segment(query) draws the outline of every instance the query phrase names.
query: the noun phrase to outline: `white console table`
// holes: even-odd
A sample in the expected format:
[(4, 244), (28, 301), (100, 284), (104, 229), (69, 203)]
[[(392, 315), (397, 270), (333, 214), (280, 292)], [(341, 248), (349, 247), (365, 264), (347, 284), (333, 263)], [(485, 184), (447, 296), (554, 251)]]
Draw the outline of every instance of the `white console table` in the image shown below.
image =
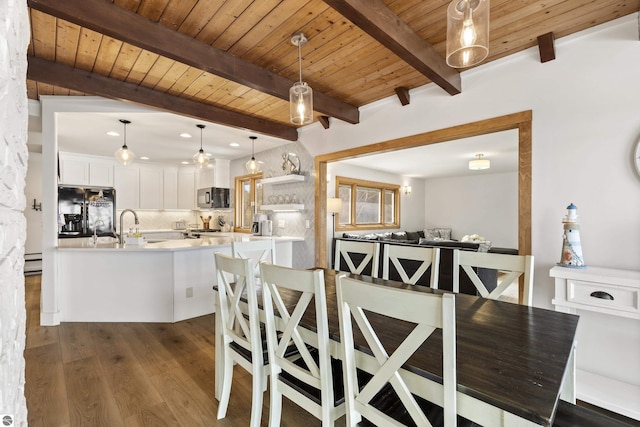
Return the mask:
[[(550, 276), (555, 278), (555, 296), (552, 301), (557, 311), (578, 314), (587, 321), (590, 316), (600, 316), (631, 319), (624, 321), (632, 324), (631, 331), (632, 342), (615, 342), (617, 352), (628, 350), (638, 352), (640, 348), (640, 341), (637, 340), (640, 316), (640, 271), (635, 271), (596, 267), (574, 268), (556, 266), (550, 269)], [(615, 360), (615, 354), (603, 357), (598, 365), (602, 367), (598, 373), (580, 367), (581, 348), (593, 348), (602, 345), (603, 350), (612, 343), (599, 343), (605, 338), (600, 331), (593, 331), (587, 328), (579, 332), (577, 355), (576, 388), (577, 398), (603, 408), (640, 420), (640, 379), (631, 377), (628, 382), (606, 376), (606, 367), (621, 363)], [(598, 354), (589, 354), (589, 358), (598, 357)]]

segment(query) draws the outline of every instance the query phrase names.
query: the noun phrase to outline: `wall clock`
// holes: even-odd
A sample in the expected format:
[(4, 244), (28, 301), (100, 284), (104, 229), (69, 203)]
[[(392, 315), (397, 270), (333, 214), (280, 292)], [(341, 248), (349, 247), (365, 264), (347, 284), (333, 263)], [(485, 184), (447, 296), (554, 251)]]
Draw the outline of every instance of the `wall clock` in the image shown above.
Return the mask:
[(634, 158), (634, 165), (637, 173), (640, 178), (640, 138), (637, 143), (633, 154)]

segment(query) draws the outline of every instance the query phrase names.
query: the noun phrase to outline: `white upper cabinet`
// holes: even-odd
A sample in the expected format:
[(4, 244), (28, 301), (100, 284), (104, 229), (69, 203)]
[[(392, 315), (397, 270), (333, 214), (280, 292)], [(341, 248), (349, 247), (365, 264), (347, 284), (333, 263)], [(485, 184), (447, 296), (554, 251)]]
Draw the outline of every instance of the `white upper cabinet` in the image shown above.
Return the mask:
[(230, 160), (224, 159), (216, 159), (216, 163), (214, 171), (215, 173), (215, 187), (230, 188)]
[(116, 190), (116, 209), (120, 210), (127, 209), (136, 209), (140, 207), (139, 200), (139, 168), (134, 165), (130, 165), (126, 166), (114, 166), (114, 186)]
[(163, 209), (178, 209), (178, 172), (177, 168), (165, 168), (163, 171)]
[(195, 171), (192, 169), (180, 169), (178, 173), (178, 209), (194, 209), (196, 206), (195, 202), (196, 198), (196, 194)]
[(113, 187), (114, 183), (113, 178), (114, 162), (96, 160), (92, 160), (89, 165), (89, 184), (97, 186)]
[(116, 162), (108, 159), (98, 158), (67, 153), (60, 153), (60, 184), (69, 185), (88, 186), (86, 185), (96, 186), (113, 187), (113, 169)]
[(60, 184), (73, 185), (89, 185), (89, 160), (85, 158), (70, 157), (61, 153), (59, 156), (59, 162)]
[(144, 166), (140, 166), (139, 175), (139, 191), (140, 209), (163, 209), (163, 167)]
[(216, 187), (215, 178), (215, 171), (214, 167), (205, 167), (201, 169), (196, 169), (196, 179), (197, 183), (196, 184), (198, 189)]

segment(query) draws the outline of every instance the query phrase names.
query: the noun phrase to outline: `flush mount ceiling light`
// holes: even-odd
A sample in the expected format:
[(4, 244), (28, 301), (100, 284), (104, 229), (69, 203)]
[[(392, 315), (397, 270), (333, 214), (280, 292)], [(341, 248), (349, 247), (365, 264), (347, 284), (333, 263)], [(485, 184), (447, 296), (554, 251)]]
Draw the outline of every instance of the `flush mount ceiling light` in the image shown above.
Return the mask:
[(490, 167), (490, 160), (481, 158), (485, 155), (480, 153), (476, 155), (476, 159), (472, 160), (469, 161), (468, 168), (471, 170), (482, 170), (489, 169)]
[(201, 144), (200, 149), (193, 157), (193, 161), (195, 165), (199, 168), (202, 168), (209, 163), (209, 159), (206, 155), (203, 149), (202, 142), (202, 138), (203, 130), (205, 127), (205, 125), (199, 124), (195, 125), (200, 129), (200, 136), (201, 136), (200, 140)]
[(463, 68), (475, 65), (484, 60), (488, 56), (489, 30), (489, 0), (453, 0), (448, 7), (447, 16), (446, 61), (449, 66), (456, 68)]
[(313, 119), (313, 91), (306, 83), (302, 81), (302, 70), (301, 47), (307, 43), (307, 37), (301, 32), (293, 35), (291, 41), (292, 44), (298, 47), (299, 71), (299, 81), (295, 83), (290, 90), (290, 119), (293, 124), (300, 125), (304, 125), (312, 123)]
[(246, 167), (247, 171), (251, 174), (254, 174), (260, 172), (260, 167), (259, 162), (256, 161), (254, 155), (254, 146), (255, 140), (258, 138), (255, 136), (251, 136), (249, 137), (252, 141), (252, 156), (250, 160), (246, 162)]
[(118, 120), (124, 125), (124, 144), (120, 149), (116, 151), (115, 156), (118, 161), (123, 165), (128, 165), (132, 163), (135, 157), (135, 153), (128, 149), (126, 142), (127, 138), (126, 133), (126, 126), (131, 123), (129, 120), (120, 119), (122, 120)]

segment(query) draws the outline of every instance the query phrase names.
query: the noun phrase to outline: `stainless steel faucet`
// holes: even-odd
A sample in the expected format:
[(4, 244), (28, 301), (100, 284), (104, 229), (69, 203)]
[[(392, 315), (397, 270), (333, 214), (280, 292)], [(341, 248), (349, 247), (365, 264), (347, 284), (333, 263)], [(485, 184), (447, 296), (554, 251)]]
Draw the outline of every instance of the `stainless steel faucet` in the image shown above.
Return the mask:
[(93, 237), (93, 245), (95, 246), (97, 242), (97, 229), (99, 224), (103, 225), (104, 227), (104, 223), (102, 220), (98, 219), (94, 224)]
[(138, 217), (135, 211), (131, 209), (124, 209), (121, 213), (120, 217), (119, 226), (120, 233), (119, 236), (119, 242), (121, 245), (124, 241), (123, 228), (123, 217), (126, 212), (131, 212), (134, 216), (135, 220), (135, 224), (138, 225), (139, 223)]

